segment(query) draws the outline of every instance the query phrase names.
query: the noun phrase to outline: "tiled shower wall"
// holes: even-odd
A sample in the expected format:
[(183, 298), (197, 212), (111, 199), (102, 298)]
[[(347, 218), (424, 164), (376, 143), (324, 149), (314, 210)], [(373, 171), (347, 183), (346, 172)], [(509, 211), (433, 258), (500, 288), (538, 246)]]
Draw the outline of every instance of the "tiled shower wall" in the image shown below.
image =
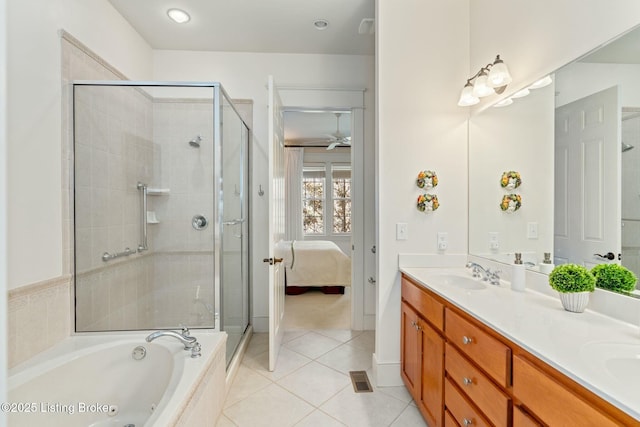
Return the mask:
[[(134, 87), (88, 86), (76, 86), (74, 103), (75, 159), (76, 299), (76, 330), (82, 331), (141, 329), (152, 327), (150, 297), (153, 281), (152, 252), (135, 253), (142, 242), (141, 229), (142, 202), (138, 182), (149, 183), (154, 181), (153, 170), (154, 149), (152, 141), (152, 102), (149, 95)], [(106, 261), (102, 259), (104, 253), (121, 253), (128, 248), (134, 255)]]
[[(212, 98), (199, 100), (191, 98), (168, 99), (156, 97), (153, 104), (153, 139), (161, 155), (156, 160), (157, 180), (153, 185), (169, 190), (164, 195), (152, 196), (155, 212), (159, 223), (148, 225), (153, 237), (156, 260), (154, 264), (155, 278), (153, 285), (154, 320), (158, 326), (188, 325), (214, 327), (214, 313), (213, 293), (214, 289), (214, 219), (213, 108)], [(194, 215), (203, 215), (210, 224), (200, 231), (191, 226)], [(199, 136), (201, 140), (199, 148), (188, 143)], [(185, 95), (192, 95), (200, 89), (185, 88)]]

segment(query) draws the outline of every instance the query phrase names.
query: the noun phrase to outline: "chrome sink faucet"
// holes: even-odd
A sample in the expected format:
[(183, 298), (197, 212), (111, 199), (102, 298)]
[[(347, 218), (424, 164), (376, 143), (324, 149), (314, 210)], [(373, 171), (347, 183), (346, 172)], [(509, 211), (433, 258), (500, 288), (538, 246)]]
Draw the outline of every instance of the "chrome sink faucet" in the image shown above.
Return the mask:
[(180, 341), (184, 346), (184, 350), (191, 350), (191, 358), (201, 357), (201, 347), (196, 338), (191, 336), (188, 329), (184, 328), (181, 333), (169, 330), (163, 330), (154, 332), (150, 334), (146, 337), (146, 342), (151, 342), (156, 339), (165, 336), (172, 337)]
[(476, 278), (480, 278), (484, 281), (488, 281), (492, 285), (500, 285), (500, 276), (501, 270), (492, 270), (489, 268), (484, 268), (480, 265), (474, 262), (468, 262), (465, 267), (472, 269), (472, 277)]

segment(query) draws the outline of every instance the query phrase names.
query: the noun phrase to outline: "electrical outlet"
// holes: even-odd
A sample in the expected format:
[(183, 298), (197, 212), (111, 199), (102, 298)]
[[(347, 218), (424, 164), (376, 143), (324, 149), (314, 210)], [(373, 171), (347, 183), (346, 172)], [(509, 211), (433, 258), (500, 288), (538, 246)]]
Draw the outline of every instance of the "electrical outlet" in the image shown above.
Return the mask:
[(408, 238), (408, 224), (406, 223), (397, 223), (396, 226), (396, 240), (407, 240)]
[(527, 238), (530, 239), (538, 239), (538, 223), (536, 222), (528, 222), (527, 225)]
[(446, 232), (438, 232), (437, 235), (437, 248), (439, 251), (443, 251), (447, 249), (448, 247), (448, 233)]
[(500, 246), (499, 239), (499, 232), (489, 232), (489, 248), (493, 251), (495, 251), (499, 250)]

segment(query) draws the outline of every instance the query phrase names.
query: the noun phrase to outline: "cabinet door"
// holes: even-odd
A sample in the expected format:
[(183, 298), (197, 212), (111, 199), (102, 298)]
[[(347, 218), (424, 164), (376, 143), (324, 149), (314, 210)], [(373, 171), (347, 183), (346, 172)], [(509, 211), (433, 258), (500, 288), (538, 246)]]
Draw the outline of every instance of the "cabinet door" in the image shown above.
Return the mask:
[(409, 305), (403, 302), (401, 308), (401, 376), (410, 393), (416, 402), (420, 400), (420, 353), (418, 323), (418, 315)]
[(420, 399), (416, 401), (421, 412), (430, 426), (441, 426), (443, 422), (444, 406), (443, 398), (444, 364), (444, 339), (440, 336), (438, 332), (431, 327), (426, 322), (420, 321), (419, 326), (421, 351), (422, 355), (421, 362), (421, 388)]

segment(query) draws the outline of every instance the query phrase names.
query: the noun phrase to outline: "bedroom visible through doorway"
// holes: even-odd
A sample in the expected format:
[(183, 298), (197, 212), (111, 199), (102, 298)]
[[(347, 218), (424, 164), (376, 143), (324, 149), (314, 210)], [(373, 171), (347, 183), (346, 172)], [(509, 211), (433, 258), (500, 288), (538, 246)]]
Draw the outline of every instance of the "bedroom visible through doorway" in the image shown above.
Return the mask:
[(351, 145), (352, 123), (350, 111), (324, 110), (284, 111), (285, 145), (285, 175), (286, 233), (285, 280), (286, 292), (284, 329), (350, 329), (352, 313), (352, 228), (353, 224), (352, 205), (353, 192), (352, 149)]

